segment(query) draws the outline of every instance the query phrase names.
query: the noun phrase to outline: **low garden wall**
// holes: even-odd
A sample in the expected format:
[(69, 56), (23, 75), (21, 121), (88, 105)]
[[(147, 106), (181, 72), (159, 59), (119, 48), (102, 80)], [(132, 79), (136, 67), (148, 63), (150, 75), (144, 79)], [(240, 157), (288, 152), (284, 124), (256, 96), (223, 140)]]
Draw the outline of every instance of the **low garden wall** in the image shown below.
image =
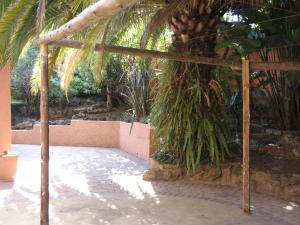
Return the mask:
[[(154, 152), (154, 148), (151, 148), (151, 129), (150, 125), (139, 123), (128, 123), (116, 121), (97, 121), (77, 120), (73, 120), (70, 125), (49, 125), (50, 139), (50, 146), (63, 146), (86, 147), (95, 147), (118, 148), (145, 160), (149, 159), (150, 155)], [(40, 144), (40, 125), (34, 125), (32, 130), (12, 130), (12, 144), (25, 144), (36, 145)]]
[[(193, 175), (187, 175), (185, 170), (175, 165), (161, 163), (154, 159), (150, 159), (150, 170), (145, 171), (143, 178), (145, 180), (151, 181), (156, 180), (165, 180), (163, 181), (183, 179), (194, 182), (198, 181), (201, 183), (213, 185), (220, 185), (241, 188), (242, 186), (242, 164), (237, 162), (225, 163), (221, 166), (221, 171), (217, 168), (206, 165), (201, 165)], [(296, 173), (292, 174), (283, 174), (267, 171), (263, 171), (256, 169), (251, 169), (250, 174), (251, 178), (250, 183), (251, 187), (251, 191), (270, 195), (294, 202), (300, 203), (300, 175)]]

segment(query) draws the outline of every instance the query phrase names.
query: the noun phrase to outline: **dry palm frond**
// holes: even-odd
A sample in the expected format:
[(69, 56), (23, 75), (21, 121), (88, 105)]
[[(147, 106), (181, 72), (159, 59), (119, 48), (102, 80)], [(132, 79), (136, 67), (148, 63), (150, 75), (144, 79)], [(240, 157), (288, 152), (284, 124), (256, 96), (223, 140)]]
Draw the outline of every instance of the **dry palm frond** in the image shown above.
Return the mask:
[(83, 54), (83, 50), (79, 50), (77, 49), (69, 52), (69, 53), (65, 59), (65, 65), (63, 71), (61, 75), (61, 87), (65, 92), (66, 96), (67, 95), (68, 89), (72, 80), (75, 71), (78, 65), (82, 58)]
[(102, 34), (100, 46), (100, 50), (98, 54), (99, 60), (97, 64), (96, 70), (94, 76), (95, 81), (98, 83), (100, 83), (103, 77), (102, 68), (104, 67), (105, 51), (104, 46), (105, 48), (106, 39), (108, 31), (110, 24), (110, 20), (106, 25), (106, 26)]
[(165, 24), (166, 20), (167, 20), (173, 15), (180, 9), (182, 8), (192, 0), (175, 0), (165, 7), (162, 8), (158, 10), (154, 16), (152, 17), (150, 21), (147, 25), (141, 38), (141, 48), (145, 48), (147, 41), (153, 32)]
[(209, 95), (208, 96), (207, 92), (204, 92), (204, 96), (206, 100), (207, 105), (210, 109), (211, 106), (211, 103)]
[(208, 85), (213, 91), (217, 97), (219, 104), (222, 102), (222, 97), (221, 92), (222, 94), (222, 88), (218, 81), (214, 80), (210, 80), (209, 84)]

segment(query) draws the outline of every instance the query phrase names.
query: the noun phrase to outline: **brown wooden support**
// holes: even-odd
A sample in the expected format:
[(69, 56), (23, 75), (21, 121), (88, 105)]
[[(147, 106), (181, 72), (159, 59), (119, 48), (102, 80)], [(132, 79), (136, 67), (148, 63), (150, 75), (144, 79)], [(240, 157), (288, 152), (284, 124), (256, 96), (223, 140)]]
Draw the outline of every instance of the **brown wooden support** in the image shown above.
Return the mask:
[[(118, 46), (109, 46), (105, 45), (104, 50), (108, 52), (113, 53), (128, 55), (143, 57), (158, 58), (177, 61), (186, 62), (196, 63), (209, 65), (213, 65), (229, 67), (235, 70), (241, 70), (241, 63), (239, 62), (232, 61), (214, 58), (195, 56), (177, 53), (178, 52), (164, 52), (153, 50), (142, 49), (126, 47)], [(51, 45), (63, 47), (67, 47), (77, 49), (84, 49), (84, 42), (64, 39), (60, 41), (50, 43)], [(99, 44), (95, 44), (95, 51), (99, 51), (104, 48)]]
[[(162, 59), (179, 61), (184, 62), (188, 62), (201, 64), (212, 65), (227, 67), (231, 68), (233, 70), (241, 70), (242, 66), (240, 61), (225, 60), (223, 59), (204, 57), (182, 54), (175, 52), (164, 52), (153, 50), (142, 49), (125, 47), (119, 46), (109, 46), (107, 45), (103, 47), (105, 51), (112, 53), (122, 54), (143, 57), (158, 58)], [(267, 71), (271, 70), (286, 71), (300, 71), (300, 62), (250, 62), (250, 71)], [(49, 45), (72, 48), (77, 49), (84, 49), (85, 43), (81, 41), (63, 39), (63, 40), (51, 42)], [(99, 51), (102, 49), (100, 44), (95, 44), (95, 51)]]
[(249, 150), (250, 128), (250, 92), (249, 65), (249, 61), (245, 59), (242, 63), (242, 80), (243, 86), (242, 84), (243, 94), (243, 209), (245, 213), (250, 213), (250, 167)]
[(49, 225), (49, 109), (48, 102), (49, 94), (48, 62), (48, 44), (41, 44), (40, 47), (41, 71), (41, 94), (40, 103), (41, 137), (41, 199), (40, 222), (41, 225)]

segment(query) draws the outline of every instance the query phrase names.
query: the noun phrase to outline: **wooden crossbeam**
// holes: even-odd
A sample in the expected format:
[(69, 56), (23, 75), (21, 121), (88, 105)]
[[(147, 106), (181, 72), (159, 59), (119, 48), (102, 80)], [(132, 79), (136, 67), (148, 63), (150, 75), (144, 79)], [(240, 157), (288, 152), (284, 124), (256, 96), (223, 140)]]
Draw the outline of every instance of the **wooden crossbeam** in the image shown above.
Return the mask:
[[(202, 64), (222, 66), (229, 67), (236, 70), (241, 69), (241, 64), (238, 62), (236, 63), (232, 61), (228, 61), (219, 59), (205, 57), (193, 56), (179, 53), (175, 52), (169, 53), (171, 52), (163, 52), (151, 50), (133, 48), (117, 46), (109, 46), (105, 45), (104, 50), (113, 53), (129, 55), (136, 56), (145, 57), (158, 58), (178, 61), (196, 63)], [(84, 43), (79, 41), (65, 40), (60, 41), (51, 43), (51, 44), (56, 46), (73, 48), (78, 49), (84, 49)], [(100, 44), (96, 44), (95, 51), (100, 51), (101, 47)]]
[(119, 11), (128, 7), (138, 2), (138, 0), (100, 0), (95, 3), (84, 10), (78, 15), (72, 19), (68, 22), (57, 29), (39, 38), (37, 41), (38, 44), (47, 44), (54, 41), (58, 41), (71, 35), (77, 33), (85, 28), (86, 28), (97, 22), (105, 19), (115, 14)]
[[(133, 48), (117, 46), (111, 46), (105, 45), (104, 50), (113, 53), (144, 57), (158, 58), (178, 61), (195, 63), (228, 67), (234, 70), (242, 70), (242, 63), (233, 61), (214, 58), (194, 56), (190, 55), (183, 54), (176, 52), (165, 52), (150, 50)], [(266, 62), (268, 63), (260, 62), (249, 62), (250, 70), (255, 71), (266, 71), (270, 70), (285, 71), (300, 71), (300, 62)], [(59, 41), (50, 43), (52, 45), (63, 47), (73, 48), (78, 49), (84, 49), (84, 42), (79, 41), (67, 40), (63, 40)], [(96, 44), (95, 51), (100, 51), (101, 47), (100, 44)]]

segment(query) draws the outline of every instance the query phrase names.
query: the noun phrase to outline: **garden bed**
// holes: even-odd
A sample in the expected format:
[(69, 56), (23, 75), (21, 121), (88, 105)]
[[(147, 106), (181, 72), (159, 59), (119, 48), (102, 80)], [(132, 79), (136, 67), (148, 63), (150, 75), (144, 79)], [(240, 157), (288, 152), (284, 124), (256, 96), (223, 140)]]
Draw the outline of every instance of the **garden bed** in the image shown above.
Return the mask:
[[(252, 152), (251, 157), (251, 191), (262, 193), (300, 203), (300, 159), (291, 159), (279, 157), (266, 153), (256, 152)], [(242, 163), (241, 161), (222, 163), (221, 170), (213, 166), (205, 165), (199, 167), (194, 174), (188, 175), (185, 170), (175, 165), (163, 164), (151, 158), (150, 163), (150, 169), (144, 173), (144, 180), (170, 180), (185, 179), (191, 181), (196, 181), (207, 184), (216, 185), (221, 185), (235, 187), (242, 187)]]

